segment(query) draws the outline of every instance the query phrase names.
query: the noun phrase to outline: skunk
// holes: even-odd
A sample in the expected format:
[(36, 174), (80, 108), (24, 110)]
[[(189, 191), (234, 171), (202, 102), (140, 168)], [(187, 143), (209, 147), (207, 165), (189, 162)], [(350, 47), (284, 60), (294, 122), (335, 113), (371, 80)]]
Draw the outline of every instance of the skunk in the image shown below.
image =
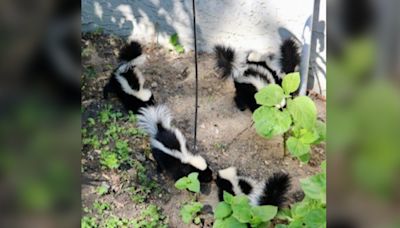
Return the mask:
[(143, 75), (137, 67), (144, 63), (145, 57), (142, 53), (141, 45), (138, 42), (132, 41), (120, 50), (119, 58), (120, 64), (113, 72), (108, 83), (104, 86), (103, 93), (104, 99), (107, 99), (110, 92), (116, 93), (119, 99), (127, 110), (130, 110), (136, 114), (140, 108), (155, 104), (154, 96), (150, 90), (143, 87), (145, 80)]
[(290, 187), (290, 179), (289, 175), (282, 173), (275, 173), (270, 177), (266, 180), (261, 182), (257, 182), (253, 179), (237, 175), (237, 169), (234, 167), (230, 167), (219, 171), (217, 176), (216, 183), (218, 187), (218, 196), (220, 201), (224, 200), (223, 199), (223, 193), (224, 191), (233, 195), (247, 195), (252, 205), (273, 205), (279, 207), (283, 205), (286, 200), (286, 195)]
[(138, 126), (144, 130), (149, 134), (152, 151), (154, 157), (157, 163), (157, 169), (161, 172), (165, 170), (176, 180), (193, 172), (199, 172), (199, 182), (208, 182), (212, 181), (212, 171), (208, 166), (206, 161), (202, 156), (193, 154), (188, 150), (186, 140), (180, 130), (171, 126), (172, 117), (168, 108), (164, 105), (159, 105), (157, 106), (150, 106), (139, 110), (138, 121)]
[(263, 54), (258, 53), (254, 51), (243, 53), (236, 53), (232, 48), (219, 45), (214, 46), (214, 51), (216, 62), (216, 67), (220, 72), (221, 76), (225, 79), (230, 76), (233, 78), (236, 91), (234, 100), (238, 108), (242, 111), (248, 108), (253, 112), (260, 106), (256, 102), (254, 96), (259, 90), (269, 84), (277, 84), (281, 85), (284, 75), (293, 71), (294, 73), (300, 62), (299, 48), (293, 39), (287, 39), (280, 45), (280, 52), (278, 56)]

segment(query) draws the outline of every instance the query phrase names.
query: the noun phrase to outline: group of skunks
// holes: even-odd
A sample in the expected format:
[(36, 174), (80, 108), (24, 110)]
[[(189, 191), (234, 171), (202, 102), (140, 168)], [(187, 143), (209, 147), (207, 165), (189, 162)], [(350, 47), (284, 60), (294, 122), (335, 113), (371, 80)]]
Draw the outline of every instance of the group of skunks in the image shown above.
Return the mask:
[[(116, 94), (123, 105), (126, 109), (138, 114), (138, 126), (148, 133), (153, 156), (157, 163), (157, 168), (160, 173), (164, 171), (176, 180), (193, 172), (199, 173), (199, 182), (208, 183), (214, 180), (218, 187), (218, 194), (219, 200), (223, 200), (223, 192), (225, 191), (233, 195), (247, 195), (252, 205), (274, 205), (280, 207), (285, 203), (290, 185), (290, 178), (288, 174), (282, 173), (275, 173), (264, 181), (259, 182), (247, 177), (239, 176), (235, 167), (226, 168), (218, 171), (215, 179), (212, 170), (203, 156), (191, 152), (188, 148), (185, 137), (180, 130), (171, 125), (172, 117), (169, 109), (164, 104), (157, 104), (152, 92), (144, 86), (145, 79), (139, 68), (145, 62), (146, 58), (142, 53), (141, 45), (137, 42), (132, 41), (120, 50), (119, 59), (119, 65), (113, 72), (103, 91), (104, 98), (107, 99), (109, 92)], [(219, 45), (214, 47), (216, 66), (222, 78), (232, 78), (236, 89), (234, 100), (238, 108), (242, 111), (248, 108), (253, 112), (259, 107), (254, 98), (255, 93), (267, 85), (273, 83), (280, 85), (284, 76), (289, 73), (296, 71), (299, 66), (300, 58), (298, 43), (292, 39), (282, 41), (278, 53), (259, 53), (255, 51), (240, 53), (236, 52), (231, 48)]]

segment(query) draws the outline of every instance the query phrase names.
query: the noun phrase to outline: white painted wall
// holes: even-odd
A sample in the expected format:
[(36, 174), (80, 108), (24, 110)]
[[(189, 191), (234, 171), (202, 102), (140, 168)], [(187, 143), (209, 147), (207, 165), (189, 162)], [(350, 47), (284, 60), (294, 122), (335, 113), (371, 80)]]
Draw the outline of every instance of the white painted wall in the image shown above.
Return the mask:
[[(269, 51), (276, 51), (281, 38), (285, 38), (293, 35), (303, 42), (310, 39), (310, 33), (304, 37), (307, 26), (312, 19), (314, 0), (196, 0), (197, 32), (199, 50), (210, 51), (215, 44), (221, 43), (230, 45), (239, 50), (255, 49)], [(192, 0), (81, 0), (82, 14), (81, 18), (82, 24), (82, 31), (90, 31), (100, 27), (106, 32), (148, 43), (156, 42), (164, 46), (169, 46), (169, 37), (175, 33), (179, 33), (180, 41), (187, 51), (193, 49), (192, 14)], [(313, 33), (322, 34), (325, 40), (325, 26), (313, 27)], [(324, 21), (326, 20), (325, 7), (326, 0), (321, 0), (323, 7), (318, 16)], [(316, 51), (325, 55), (326, 44), (324, 42), (323, 48)]]

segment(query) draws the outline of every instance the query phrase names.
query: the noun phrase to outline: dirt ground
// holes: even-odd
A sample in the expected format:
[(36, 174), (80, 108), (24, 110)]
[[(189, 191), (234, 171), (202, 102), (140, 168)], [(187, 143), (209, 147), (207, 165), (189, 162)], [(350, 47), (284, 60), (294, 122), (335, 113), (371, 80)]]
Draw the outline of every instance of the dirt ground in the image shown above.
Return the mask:
[[(256, 133), (252, 123), (250, 111), (239, 112), (233, 101), (234, 87), (231, 80), (222, 81), (214, 70), (214, 61), (211, 54), (201, 53), (198, 59), (199, 85), (198, 133), (197, 137), (198, 152), (207, 158), (208, 162), (214, 171), (231, 166), (236, 166), (241, 174), (248, 175), (259, 180), (267, 177), (277, 171), (283, 171), (289, 173), (292, 178), (291, 201), (298, 200), (300, 194), (299, 179), (318, 173), (320, 163), (325, 159), (325, 145), (313, 146), (312, 158), (308, 165), (301, 165), (299, 161), (288, 155), (284, 157), (282, 137), (277, 137), (271, 140), (264, 139)], [(162, 189), (158, 195), (151, 193), (144, 203), (134, 203), (124, 189), (132, 183), (136, 174), (134, 169), (111, 171), (100, 169), (97, 152), (86, 146), (82, 146), (82, 194), (83, 208), (90, 208), (96, 200), (112, 203), (112, 208), (106, 213), (122, 218), (135, 218), (147, 204), (151, 203), (160, 207), (163, 214), (167, 216), (169, 227), (189, 227), (183, 224), (179, 214), (179, 207), (191, 197), (189, 193), (176, 190), (173, 181), (156, 173), (154, 162), (150, 156), (143, 156), (143, 151), (148, 149), (148, 141), (146, 137), (129, 139), (129, 145), (133, 151), (131, 155), (146, 167), (148, 177), (156, 181)], [(178, 54), (168, 50), (150, 46), (145, 48), (144, 53), (148, 56), (148, 60), (142, 70), (146, 78), (146, 86), (151, 88), (158, 103), (164, 103), (173, 111), (175, 126), (182, 130), (188, 140), (189, 147), (193, 146), (195, 87), (194, 60), (193, 53)], [(116, 57), (119, 49), (123, 43), (121, 39), (107, 35), (95, 34), (85, 34), (82, 39), (82, 64), (82, 121), (84, 129), (89, 117), (95, 118), (106, 105), (111, 105), (113, 109), (126, 114), (117, 99), (103, 100), (102, 95), (102, 89), (117, 62)], [(200, 194), (199, 201), (212, 207), (217, 204), (216, 186), (213, 184), (204, 188), (205, 194)], [(318, 117), (325, 121), (326, 112), (324, 101), (313, 97), (318, 109)], [(103, 196), (99, 196), (95, 189), (103, 183), (107, 183), (114, 190)], [(204, 227), (211, 224), (212, 215), (203, 215)], [(120, 187), (115, 187), (115, 178)]]

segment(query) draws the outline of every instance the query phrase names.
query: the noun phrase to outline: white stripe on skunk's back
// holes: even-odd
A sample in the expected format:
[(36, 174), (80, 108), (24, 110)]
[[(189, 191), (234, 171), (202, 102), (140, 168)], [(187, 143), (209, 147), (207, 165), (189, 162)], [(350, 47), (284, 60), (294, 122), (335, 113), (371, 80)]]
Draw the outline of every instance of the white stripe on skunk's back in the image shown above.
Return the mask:
[(157, 124), (161, 123), (163, 127), (169, 129), (171, 128), (171, 124), (172, 118), (171, 113), (169, 109), (166, 105), (160, 105), (156, 106), (152, 106), (145, 108), (141, 108), (139, 111), (140, 115), (138, 115), (138, 126), (147, 132), (151, 137), (155, 137), (158, 131)]

